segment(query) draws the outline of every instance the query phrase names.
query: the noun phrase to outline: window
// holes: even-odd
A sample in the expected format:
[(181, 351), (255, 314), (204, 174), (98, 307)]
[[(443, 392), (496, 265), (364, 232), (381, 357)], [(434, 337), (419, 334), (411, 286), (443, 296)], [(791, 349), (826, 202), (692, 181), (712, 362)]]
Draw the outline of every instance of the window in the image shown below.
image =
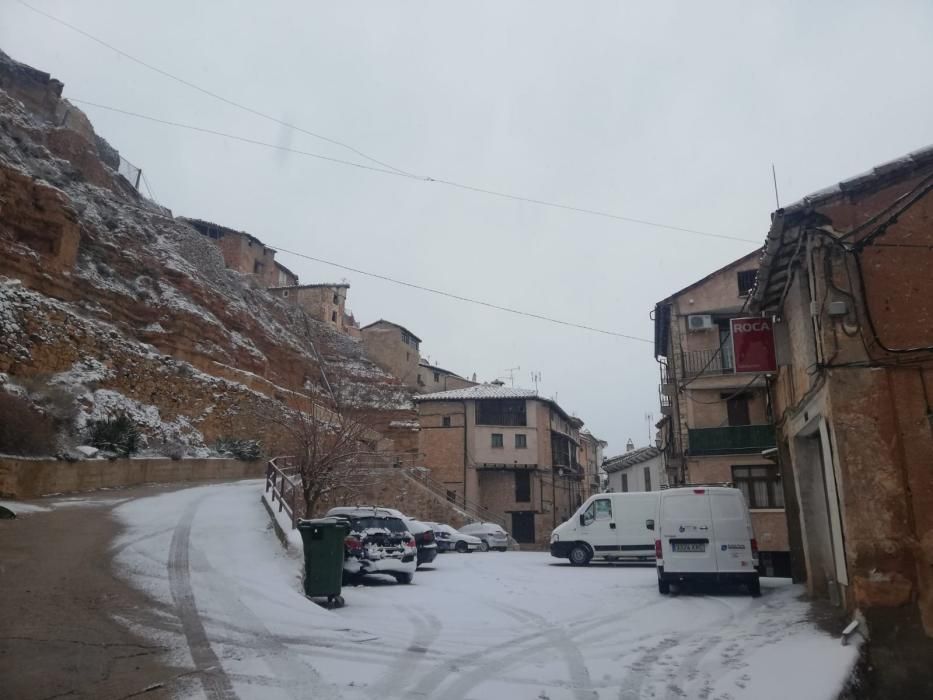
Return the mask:
[(621, 474), (621, 492), (628, 492), (628, 474)]
[(337, 321), (337, 313), (338, 312), (334, 311), (332, 313), (332, 321), (335, 322)]
[(588, 507), (584, 514), (584, 521), (587, 525), (595, 520), (610, 520), (612, 516), (611, 500), (607, 499), (597, 499)]
[(755, 284), (757, 274), (757, 270), (738, 271), (737, 274), (738, 292), (739, 296), (747, 296), (751, 291)]
[(524, 400), (499, 399), (501, 400), (482, 400), (477, 402), (477, 415), (476, 424), (481, 425), (526, 426), (526, 406)]
[(339, 297), (337, 293), (334, 293), (333, 298), (333, 303), (335, 304), (339, 304)]
[(254, 261), (254, 274), (258, 274), (262, 272), (263, 267), (262, 263), (258, 261)]
[(444, 416), (442, 419), (442, 426), (445, 427), (450, 427), (451, 425), (451, 417), (449, 416)]
[(440, 380), (440, 376), (438, 372), (434, 372), (434, 380), (437, 384)]
[(728, 422), (729, 426), (745, 426), (750, 425), (749, 400), (749, 394), (743, 394), (736, 395), (728, 394), (721, 394), (720, 398), (726, 400)]
[(784, 508), (783, 490), (776, 466), (765, 465), (755, 466), (732, 466), (733, 480), (738, 488), (742, 491), (748, 504), (749, 508)]
[(290, 296), (289, 295), (288, 289), (283, 292), (283, 296), (286, 297)]
[(515, 472), (515, 502), (531, 502), (531, 485), (530, 472)]
[(651, 471), (650, 467), (644, 467), (644, 472), (643, 470), (644, 475), (645, 491), (652, 491), (651, 475)]
[(515, 448), (519, 449), (523, 449), (527, 448), (527, 436), (524, 434), (515, 434)]
[(503, 434), (492, 433), (491, 438), (491, 446), (494, 448), (504, 448), (503, 438)]

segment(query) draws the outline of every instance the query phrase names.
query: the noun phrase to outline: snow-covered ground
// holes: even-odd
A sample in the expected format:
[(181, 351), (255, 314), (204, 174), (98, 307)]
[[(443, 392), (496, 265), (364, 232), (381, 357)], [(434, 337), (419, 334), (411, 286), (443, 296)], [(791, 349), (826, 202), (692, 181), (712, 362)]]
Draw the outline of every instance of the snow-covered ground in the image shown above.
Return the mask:
[(172, 685), (181, 696), (233, 698), (363, 698), (516, 699), (755, 698), (834, 699), (849, 674), (858, 651), (819, 631), (809, 620), (799, 587), (765, 579), (760, 600), (738, 595), (661, 597), (652, 568), (595, 566), (574, 569), (542, 553), (443, 554), (429, 570), (419, 570), (412, 586), (386, 582), (344, 589), (347, 607), (329, 612), (306, 600), (300, 592), (300, 561), (282, 550), (259, 499), (261, 480), (190, 488), (123, 503), (113, 511), (127, 528), (115, 545), (117, 573), (154, 597), (154, 622), (125, 621), (139, 632), (176, 650), (172, 663), (190, 672)]

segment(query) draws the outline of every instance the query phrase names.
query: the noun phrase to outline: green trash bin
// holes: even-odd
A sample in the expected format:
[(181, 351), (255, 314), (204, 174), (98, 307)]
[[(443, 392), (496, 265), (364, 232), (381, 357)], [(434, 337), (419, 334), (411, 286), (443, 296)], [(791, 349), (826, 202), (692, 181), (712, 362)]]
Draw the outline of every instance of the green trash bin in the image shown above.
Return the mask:
[(343, 571), (345, 539), (349, 531), (349, 526), (345, 521), (333, 518), (300, 520), (297, 527), (302, 537), (305, 563), (304, 578), (304, 592), (307, 597), (326, 597), (329, 604), (336, 607), (342, 607), (344, 603), (341, 593)]

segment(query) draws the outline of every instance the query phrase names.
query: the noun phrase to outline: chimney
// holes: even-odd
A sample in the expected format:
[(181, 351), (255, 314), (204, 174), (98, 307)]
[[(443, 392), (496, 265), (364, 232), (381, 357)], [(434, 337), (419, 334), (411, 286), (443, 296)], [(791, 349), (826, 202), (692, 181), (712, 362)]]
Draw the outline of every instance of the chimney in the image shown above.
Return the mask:
[(630, 452), (634, 450), (635, 448), (634, 444), (631, 438), (627, 441), (626, 446), (626, 452)]

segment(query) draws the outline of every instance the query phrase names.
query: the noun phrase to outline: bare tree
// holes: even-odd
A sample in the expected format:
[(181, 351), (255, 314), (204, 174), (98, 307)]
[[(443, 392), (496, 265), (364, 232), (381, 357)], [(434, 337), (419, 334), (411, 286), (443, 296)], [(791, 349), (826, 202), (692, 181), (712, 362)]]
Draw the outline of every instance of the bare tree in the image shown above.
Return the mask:
[(288, 406), (279, 406), (265, 418), (279, 427), (291, 460), (289, 465), (300, 479), (303, 511), (306, 516), (313, 514), (315, 507), (324, 499), (337, 496), (352, 497), (372, 482), (373, 469), (387, 465), (389, 457), (378, 450), (382, 436), (375, 428), (385, 416), (378, 387), (356, 381), (339, 367), (326, 362), (315, 345), (312, 331), (305, 317), (305, 334), (307, 342), (317, 360), (315, 370), (321, 374), (317, 382), (307, 378), (301, 393), (293, 393)]
[(321, 499), (337, 494), (352, 495), (369, 483), (371, 471), (381, 458), (377, 449), (380, 436), (372, 428), (373, 422), (370, 410), (337, 405), (332, 408), (308, 395), (301, 406), (281, 410), (274, 420), (283, 432), (289, 449), (289, 466), (295, 470), (300, 482), (304, 513), (310, 516)]

